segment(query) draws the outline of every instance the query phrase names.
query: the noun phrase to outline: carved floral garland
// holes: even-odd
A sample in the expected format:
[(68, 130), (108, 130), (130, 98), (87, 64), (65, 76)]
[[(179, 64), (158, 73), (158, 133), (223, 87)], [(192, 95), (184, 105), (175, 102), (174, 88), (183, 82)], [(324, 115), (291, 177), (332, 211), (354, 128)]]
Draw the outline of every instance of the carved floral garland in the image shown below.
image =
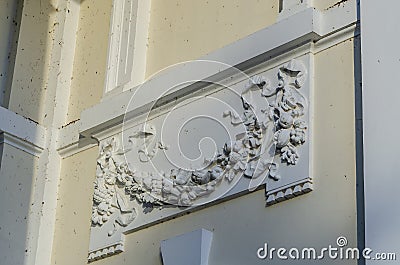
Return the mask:
[[(150, 173), (138, 174), (131, 170), (125, 159), (124, 152), (116, 138), (107, 139), (100, 147), (100, 152), (97, 162), (97, 168), (93, 201), (92, 226), (101, 226), (109, 220), (113, 214), (117, 213), (114, 223), (114, 229), (109, 232), (110, 237), (120, 226), (125, 227), (136, 218), (136, 210), (132, 203), (135, 200), (143, 205), (145, 211), (155, 206), (161, 206), (167, 204), (174, 204), (180, 206), (190, 206), (197, 199), (213, 192), (221, 181), (225, 178), (229, 183), (238, 176), (243, 175), (248, 178), (256, 178), (267, 172), (269, 177), (277, 181), (280, 177), (277, 173), (277, 164), (264, 159), (263, 154), (267, 151), (263, 145), (271, 146), (273, 143), (282, 162), (292, 165), (297, 163), (299, 156), (297, 148), (305, 142), (307, 126), (303, 119), (306, 100), (298, 91), (305, 82), (305, 67), (300, 63), (293, 60), (278, 71), (278, 87), (272, 88), (268, 80), (260, 76), (254, 76), (244, 90), (242, 94), (243, 115), (240, 116), (230, 111), (225, 111), (224, 116), (229, 116), (233, 125), (243, 124), (246, 129), (246, 133), (232, 143), (226, 143), (221, 151), (213, 161), (209, 161), (208, 166), (201, 170), (190, 171), (179, 169), (173, 169), (169, 174), (159, 175)], [(263, 115), (261, 119), (255, 115), (255, 106), (243, 96), (251, 89), (259, 89), (261, 97), (269, 98), (271, 103), (262, 110)], [(146, 162), (155, 155), (154, 149), (149, 155), (141, 149), (137, 152), (143, 157), (139, 161)], [(264, 139), (267, 131), (271, 125), (276, 129), (272, 140)], [(164, 145), (158, 144), (159, 149), (166, 149)]]

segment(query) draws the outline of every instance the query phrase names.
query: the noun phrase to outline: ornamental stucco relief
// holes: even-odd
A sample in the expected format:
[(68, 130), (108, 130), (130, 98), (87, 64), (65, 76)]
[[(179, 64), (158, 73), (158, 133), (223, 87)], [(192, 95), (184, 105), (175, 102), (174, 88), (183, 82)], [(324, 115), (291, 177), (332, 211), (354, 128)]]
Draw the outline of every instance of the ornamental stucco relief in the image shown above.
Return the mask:
[[(202, 167), (193, 169), (173, 166), (155, 170), (151, 170), (144, 165), (156, 163), (155, 158), (178, 147), (161, 138), (158, 132), (160, 128), (150, 120), (143, 123), (138, 129), (126, 131), (125, 141), (116, 135), (101, 142), (94, 186), (92, 217), (92, 232), (99, 238), (109, 237), (108, 242), (114, 242), (114, 238), (151, 221), (136, 220), (139, 215), (144, 216), (157, 208), (162, 214), (163, 209), (175, 208), (175, 212), (166, 214), (171, 216), (182, 211), (232, 195), (246, 189), (250, 191), (271, 181), (271, 187), (279, 187), (281, 180), (281, 168), (283, 167), (285, 181), (280, 185), (286, 190), (299, 179), (290, 180), (286, 173), (287, 168), (295, 168), (302, 158), (299, 148), (307, 144), (308, 127), (307, 98), (302, 91), (308, 76), (307, 69), (301, 60), (292, 60), (277, 68), (269, 71), (268, 75), (257, 74), (240, 83), (240, 108), (222, 110), (218, 115), (234, 128), (239, 126), (243, 128), (240, 133), (235, 132), (233, 139), (227, 139), (213, 157), (204, 159)], [(113, 254), (113, 243), (104, 243), (108, 247), (93, 249), (89, 256), (89, 260)], [(235, 190), (235, 186), (241, 183), (245, 178), (251, 183), (241, 190)], [(300, 180), (300, 186), (309, 181), (308, 177), (305, 182)], [(270, 205), (272, 197), (267, 193)], [(159, 219), (165, 218), (161, 213)], [(118, 243), (120, 250), (122, 244)], [(226, 192), (220, 191), (226, 188)], [(302, 193), (309, 191), (304, 189)]]

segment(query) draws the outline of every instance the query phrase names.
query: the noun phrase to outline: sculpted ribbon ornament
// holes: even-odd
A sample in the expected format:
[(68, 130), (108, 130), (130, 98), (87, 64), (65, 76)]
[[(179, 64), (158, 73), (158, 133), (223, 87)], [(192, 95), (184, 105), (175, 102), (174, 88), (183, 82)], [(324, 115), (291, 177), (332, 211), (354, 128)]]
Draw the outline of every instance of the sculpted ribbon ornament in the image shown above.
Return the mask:
[[(201, 170), (172, 169), (169, 173), (158, 174), (149, 172), (135, 172), (125, 159), (124, 153), (132, 150), (122, 150), (121, 145), (115, 137), (107, 140), (101, 144), (98, 158), (92, 216), (92, 226), (101, 226), (114, 216), (114, 229), (108, 232), (110, 236), (120, 227), (128, 226), (135, 218), (137, 213), (134, 203), (143, 205), (144, 211), (150, 210), (156, 206), (170, 205), (185, 206), (193, 205), (196, 200), (210, 194), (217, 189), (220, 183), (224, 181), (231, 183), (233, 179), (243, 176), (252, 179), (267, 176), (275, 181), (279, 180), (277, 163), (267, 160), (265, 155), (273, 150), (275, 156), (280, 158), (281, 162), (289, 166), (297, 164), (299, 157), (298, 147), (302, 145), (306, 140), (307, 125), (304, 119), (306, 104), (306, 99), (299, 91), (304, 84), (306, 75), (304, 66), (300, 62), (293, 60), (278, 70), (278, 86), (272, 87), (270, 81), (261, 76), (253, 76), (245, 87), (241, 95), (243, 111), (241, 115), (232, 111), (224, 111), (223, 116), (229, 118), (232, 126), (243, 125), (247, 132), (236, 136), (236, 140), (232, 142), (226, 142), (221, 151)], [(148, 162), (156, 155), (157, 149), (164, 149), (168, 147), (157, 141), (149, 153), (145, 148), (138, 148), (139, 160), (144, 163)], [(140, 138), (153, 142), (155, 138), (155, 128), (150, 124), (146, 124), (143, 130), (129, 137), (133, 141)], [(258, 106), (251, 98), (255, 96), (266, 99), (264, 105)]]

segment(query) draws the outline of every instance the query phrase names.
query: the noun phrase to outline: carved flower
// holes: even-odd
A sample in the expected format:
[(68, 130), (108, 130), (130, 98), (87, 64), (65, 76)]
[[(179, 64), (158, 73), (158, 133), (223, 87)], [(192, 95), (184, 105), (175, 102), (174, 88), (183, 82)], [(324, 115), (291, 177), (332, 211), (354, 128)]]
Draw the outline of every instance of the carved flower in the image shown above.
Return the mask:
[(290, 133), (290, 136), (291, 142), (297, 145), (301, 144), (305, 142), (305, 131), (302, 129), (292, 129)]
[(114, 211), (113, 207), (107, 202), (103, 201), (95, 207), (93, 207), (92, 216), (92, 224), (101, 226), (102, 225), (109, 220), (110, 216)]
[(306, 125), (305, 121), (301, 120), (296, 120), (294, 123), (294, 128), (298, 129), (302, 129), (303, 130), (307, 129), (307, 125)]
[(297, 162), (299, 158), (299, 156), (295, 147), (289, 144), (290, 145), (284, 146), (281, 150), (281, 155), (282, 153), (281, 159), (289, 164), (295, 165)]
[(97, 225), (100, 226), (104, 223), (102, 219), (102, 215), (100, 215), (97, 211), (97, 209), (93, 209), (92, 218), (91, 217), (92, 223), (92, 225), (95, 226)]

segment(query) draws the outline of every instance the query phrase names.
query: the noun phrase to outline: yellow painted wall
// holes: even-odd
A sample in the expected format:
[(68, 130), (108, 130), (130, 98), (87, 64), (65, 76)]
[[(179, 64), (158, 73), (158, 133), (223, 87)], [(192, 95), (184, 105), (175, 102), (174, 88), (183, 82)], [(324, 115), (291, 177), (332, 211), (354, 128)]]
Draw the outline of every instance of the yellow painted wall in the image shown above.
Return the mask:
[(148, 77), (160, 70), (172, 64), (184, 61), (196, 59), (212, 51), (222, 47), (272, 24), (275, 23), (278, 12), (278, 0), (270, 0), (266, 1), (260, 0), (223, 0), (219, 1), (205, 0), (152, 0), (150, 29), (149, 30), (149, 41), (146, 76)]
[(74, 61), (73, 78), (71, 86), (71, 90), (70, 101), (67, 116), (67, 123), (79, 119), (81, 111), (99, 102), (103, 94), (107, 56), (109, 27), (110, 21), (112, 0), (86, 0), (81, 2), (81, 6), (76, 44), (76, 49)]
[(94, 191), (93, 187), (93, 183), (95, 179), (96, 163), (98, 148), (92, 148), (73, 156), (62, 160), (62, 173), (60, 179), (56, 220), (56, 230), (53, 247), (52, 264), (67, 264), (82, 265), (86, 263), (90, 235), (92, 196)]

